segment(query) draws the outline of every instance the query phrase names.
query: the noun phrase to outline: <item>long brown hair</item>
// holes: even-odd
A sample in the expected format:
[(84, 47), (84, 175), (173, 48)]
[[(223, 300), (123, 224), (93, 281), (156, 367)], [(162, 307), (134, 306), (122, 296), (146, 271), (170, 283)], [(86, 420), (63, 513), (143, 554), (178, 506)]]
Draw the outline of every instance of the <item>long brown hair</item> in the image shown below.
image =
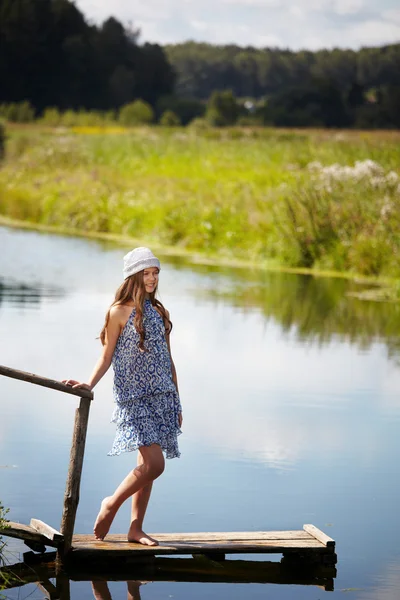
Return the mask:
[[(115, 298), (106, 315), (105, 322), (100, 334), (100, 340), (103, 346), (105, 343), (107, 326), (109, 321), (110, 311), (113, 306), (128, 304), (133, 301), (135, 310), (134, 325), (139, 335), (139, 349), (145, 351), (144, 341), (145, 339), (145, 332), (143, 324), (143, 307), (146, 296), (146, 292), (143, 280), (143, 270), (128, 277), (116, 291)], [(155, 297), (157, 291), (157, 287), (149, 295), (152, 305), (158, 309), (162, 316), (167, 334), (171, 332), (173, 326), (162, 303)]]

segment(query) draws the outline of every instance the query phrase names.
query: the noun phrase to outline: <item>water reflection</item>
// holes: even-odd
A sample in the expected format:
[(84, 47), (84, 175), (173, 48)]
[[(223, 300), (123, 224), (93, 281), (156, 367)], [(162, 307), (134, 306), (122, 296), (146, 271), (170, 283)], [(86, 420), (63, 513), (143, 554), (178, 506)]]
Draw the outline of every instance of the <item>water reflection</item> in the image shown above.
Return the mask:
[(366, 301), (355, 298), (351, 294), (365, 288), (368, 284), (337, 278), (320, 278), (309, 275), (297, 275), (282, 273), (245, 271), (241, 269), (236, 271), (234, 278), (223, 276), (217, 284), (215, 280), (206, 279), (202, 287), (204, 295), (217, 301), (223, 301), (247, 311), (258, 308), (267, 319), (272, 319), (280, 325), (284, 334), (293, 333), (298, 340), (320, 345), (324, 345), (335, 339), (356, 344), (361, 349), (367, 349), (374, 341), (384, 341), (387, 347), (389, 357), (398, 359), (400, 348), (400, 303), (386, 302)]
[[(332, 524), (331, 534), (340, 544), (340, 579), (334, 587), (351, 590), (360, 598), (362, 588), (371, 588), (371, 596), (389, 595), (400, 587), (395, 567), (385, 577), (385, 566), (397, 553), (399, 488), (398, 480), (400, 403), (399, 345), (400, 305), (362, 301), (347, 295), (361, 286), (351, 281), (191, 264), (186, 260), (164, 257), (161, 292), (175, 324), (172, 341), (185, 413), (181, 460), (168, 465), (168, 472), (156, 487), (148, 531), (220, 531), (295, 528), (303, 523)], [(1, 363), (57, 379), (71, 376), (86, 377), (98, 356), (99, 343), (96, 339), (107, 308), (120, 281), (121, 248), (104, 251), (97, 243), (32, 233), (4, 232), (0, 227), (0, 243), (14, 258), (1, 264), (2, 285), (0, 315)], [(0, 464), (20, 466), (16, 469), (0, 469), (0, 490), (2, 502), (12, 508), (12, 519), (27, 523), (33, 515), (57, 527), (60, 517), (75, 403), (39, 389), (3, 378), (1, 383)], [(96, 401), (91, 412), (83, 482), (76, 531), (90, 532), (98, 501), (107, 494), (111, 482), (117, 484), (131, 467), (132, 457), (105, 458), (115, 431), (109, 422), (112, 411), (112, 381), (108, 374), (96, 390)], [(129, 572), (109, 588), (113, 598), (118, 587), (124, 600), (128, 593), (126, 581), (155, 581), (141, 589), (142, 596), (187, 598), (183, 575), (173, 575), (179, 583), (158, 583), (154, 575)], [(234, 598), (245, 595), (253, 600), (265, 594), (265, 588), (256, 584), (244, 588), (237, 584), (208, 586), (190, 581), (189, 597)], [(71, 584), (72, 599), (93, 600), (91, 578)], [(264, 569), (265, 581), (284, 583), (280, 562)], [(115, 533), (125, 531), (129, 511), (122, 509), (114, 524)], [(319, 598), (320, 590), (297, 587), (296, 598)], [(283, 585), (274, 587), (274, 598), (291, 598), (294, 590)], [(46, 302), (46, 291), (55, 288), (55, 302)], [(14, 310), (23, 297), (23, 310)], [(29, 254), (20, 250), (29, 245)]]
[(39, 285), (29, 285), (0, 278), (0, 307), (4, 302), (19, 307), (27, 307), (31, 308), (38, 307), (44, 299), (58, 299), (64, 296), (65, 293), (62, 289), (55, 287)]
[[(95, 600), (112, 600), (112, 598), (107, 581), (92, 581), (92, 587), (93, 593)], [(141, 585), (149, 582), (135, 581), (129, 580), (125, 583), (127, 583), (127, 600), (141, 600), (140, 589)]]
[(380, 600), (398, 600), (400, 587), (400, 562), (399, 557), (396, 557), (383, 567), (383, 572), (378, 575), (372, 585), (371, 589), (367, 590), (361, 590), (357, 597), (361, 600), (375, 600), (377, 597)]
[[(243, 583), (309, 586), (316, 586), (327, 591), (333, 591), (336, 568), (331, 565), (317, 565), (306, 561), (281, 558), (280, 562), (241, 559), (218, 561), (210, 559), (202, 555), (197, 555), (192, 558), (173, 558), (157, 557), (144, 560), (135, 558), (124, 565), (124, 559), (101, 564), (93, 563), (89, 566), (84, 564), (66, 565), (66, 571), (57, 570), (55, 560), (55, 552), (42, 555), (42, 560), (51, 562), (40, 562), (40, 556), (27, 553), (27, 563), (19, 563), (0, 569), (0, 580), (7, 582), (5, 586), (9, 598), (14, 597), (11, 590), (34, 584), (53, 600), (61, 599), (65, 600), (81, 598), (100, 600), (113, 600), (125, 598), (129, 600), (141, 600), (141, 589), (144, 585), (162, 582), (188, 583), (192, 584), (219, 583), (234, 584)], [(79, 583), (79, 597), (71, 586), (71, 582)], [(114, 586), (118, 581), (118, 594), (114, 593)], [(225, 588), (225, 595), (230, 595)]]

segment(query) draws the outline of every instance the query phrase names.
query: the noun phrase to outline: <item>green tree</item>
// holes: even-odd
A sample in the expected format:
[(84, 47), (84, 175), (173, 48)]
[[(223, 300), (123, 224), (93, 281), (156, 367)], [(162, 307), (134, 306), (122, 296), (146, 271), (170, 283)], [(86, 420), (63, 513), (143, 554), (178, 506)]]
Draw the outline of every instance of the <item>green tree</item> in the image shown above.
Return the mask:
[(207, 105), (206, 118), (211, 125), (219, 127), (233, 125), (237, 120), (239, 113), (239, 106), (231, 90), (226, 91), (215, 91), (211, 96)]
[(48, 107), (50, 108), (46, 108), (42, 116), (42, 123), (49, 126), (57, 126), (60, 124), (61, 120), (61, 115), (59, 111), (56, 107)]
[(4, 158), (5, 154), (5, 147), (6, 137), (5, 126), (2, 120), (0, 118), (0, 161)]
[(168, 127), (178, 126), (182, 124), (179, 118), (174, 112), (170, 110), (166, 110), (161, 116), (159, 121), (160, 125)]
[(187, 125), (189, 123), (195, 118), (204, 116), (206, 108), (205, 103), (195, 98), (188, 98), (171, 95), (166, 96), (162, 96), (158, 101), (156, 105), (156, 109), (159, 116), (167, 110), (170, 110), (176, 114), (183, 125)]
[(122, 125), (127, 126), (133, 126), (143, 124), (149, 124), (153, 122), (155, 117), (154, 111), (150, 104), (140, 99), (125, 105), (120, 109), (119, 114), (119, 120)]
[(349, 117), (339, 89), (330, 81), (323, 80), (313, 82), (287, 89), (268, 98), (264, 111), (264, 122), (271, 125), (292, 127), (297, 126), (302, 127), (309, 126), (342, 127), (347, 125)]

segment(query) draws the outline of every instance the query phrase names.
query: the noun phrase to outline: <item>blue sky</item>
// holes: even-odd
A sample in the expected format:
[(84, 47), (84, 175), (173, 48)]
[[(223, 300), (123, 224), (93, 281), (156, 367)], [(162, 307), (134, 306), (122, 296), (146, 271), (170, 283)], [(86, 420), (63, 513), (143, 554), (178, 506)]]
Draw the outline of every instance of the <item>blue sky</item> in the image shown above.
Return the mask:
[(373, 46), (400, 42), (400, 8), (398, 0), (182, 0), (87, 0), (76, 0), (76, 4), (90, 21), (99, 23), (111, 15), (126, 23), (130, 22), (142, 31), (141, 40), (162, 43), (176, 43), (188, 40), (204, 41), (216, 44), (235, 43), (242, 46), (250, 45), (258, 47), (273, 46), (295, 49), (306, 48), (312, 50), (320, 48), (344, 47), (357, 49), (362, 46)]

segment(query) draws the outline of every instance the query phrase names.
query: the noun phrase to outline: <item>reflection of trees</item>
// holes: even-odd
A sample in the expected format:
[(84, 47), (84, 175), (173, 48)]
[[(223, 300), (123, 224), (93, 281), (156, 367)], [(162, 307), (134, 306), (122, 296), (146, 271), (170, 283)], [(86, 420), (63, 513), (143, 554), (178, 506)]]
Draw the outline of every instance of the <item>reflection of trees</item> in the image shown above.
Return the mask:
[(357, 344), (362, 348), (367, 348), (372, 342), (381, 341), (385, 343), (392, 357), (400, 354), (400, 303), (365, 301), (349, 296), (349, 292), (360, 291), (360, 284), (340, 278), (317, 278), (310, 275), (297, 275), (284, 273), (260, 272), (256, 275), (252, 273), (239, 273), (233, 282), (227, 280), (220, 286), (211, 286), (207, 293), (216, 298), (222, 298), (241, 308), (259, 307), (267, 319), (272, 318), (281, 325), (283, 331), (292, 333), (302, 340), (322, 344), (326, 344), (336, 337)]
[(58, 298), (64, 296), (64, 291), (58, 288), (54, 287), (37, 286), (10, 282), (0, 278), (0, 305), (5, 302), (21, 306), (38, 305), (45, 299), (52, 298)]

